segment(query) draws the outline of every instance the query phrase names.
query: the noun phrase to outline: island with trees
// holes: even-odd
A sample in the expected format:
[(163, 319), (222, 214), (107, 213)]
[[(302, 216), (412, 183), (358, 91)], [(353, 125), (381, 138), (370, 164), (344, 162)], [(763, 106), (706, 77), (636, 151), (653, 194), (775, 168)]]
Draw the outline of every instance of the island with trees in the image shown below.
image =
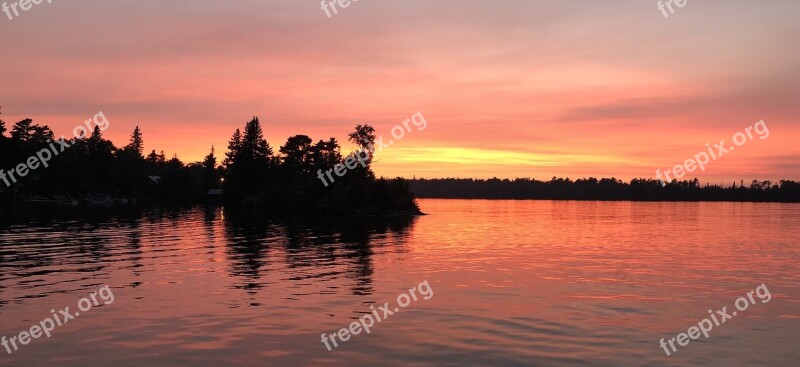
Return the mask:
[[(5, 206), (22, 205), (34, 203), (104, 204), (111, 203), (147, 203), (188, 204), (218, 202), (230, 207), (276, 214), (328, 213), (362, 215), (417, 215), (421, 212), (406, 180), (399, 178), (377, 178), (371, 167), (374, 141), (374, 129), (368, 125), (358, 125), (348, 138), (370, 156), (326, 186), (319, 180), (318, 174), (344, 165), (356, 152), (344, 157), (335, 138), (315, 142), (307, 135), (294, 135), (275, 153), (265, 138), (259, 119), (255, 117), (232, 134), (224, 159), (220, 163), (213, 147), (203, 161), (186, 164), (175, 155), (168, 159), (163, 151), (145, 154), (143, 132), (136, 126), (128, 144), (120, 148), (104, 138), (98, 126), (87, 136), (76, 138), (69, 147), (51, 160), (48, 167), (32, 170), (24, 177), (10, 185), (0, 182), (0, 202)], [(0, 118), (0, 169), (9, 170), (28, 159), (58, 138), (48, 126), (35, 124), (31, 119), (23, 119), (9, 128)]]
[[(186, 164), (175, 155), (168, 159), (163, 150), (145, 153), (143, 133), (138, 126), (133, 130), (128, 145), (117, 147), (104, 137), (97, 125), (90, 134), (72, 140), (69, 147), (52, 159), (46, 168), (34, 169), (14, 183), (0, 181), (0, 203), (4, 207), (32, 204), (88, 204), (107, 205), (117, 203), (186, 204), (222, 203), (231, 208), (274, 214), (415, 215), (422, 214), (415, 198), (588, 200), (800, 202), (800, 183), (791, 180), (771, 181), (733, 182), (730, 186), (702, 184), (696, 179), (664, 183), (655, 179), (637, 178), (627, 182), (613, 178), (584, 178), (575, 180), (559, 178), (543, 181), (530, 178), (506, 179), (429, 179), (377, 178), (372, 169), (375, 135), (370, 125), (357, 125), (347, 138), (359, 148), (344, 157), (336, 138), (314, 141), (307, 135), (292, 135), (276, 153), (265, 138), (259, 118), (253, 117), (242, 129), (234, 131), (221, 163), (213, 146), (203, 161)], [(24, 119), (9, 127), (0, 118), (0, 170), (6, 171), (26, 161), (57, 139), (50, 127)]]

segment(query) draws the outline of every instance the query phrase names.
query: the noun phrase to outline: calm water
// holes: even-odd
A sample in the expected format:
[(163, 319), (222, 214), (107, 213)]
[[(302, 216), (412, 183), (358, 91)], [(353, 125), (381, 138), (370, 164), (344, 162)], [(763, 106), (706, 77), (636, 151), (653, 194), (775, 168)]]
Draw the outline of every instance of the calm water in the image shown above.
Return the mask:
[[(800, 205), (723, 203), (646, 203), (420, 200), (427, 217), (389, 222), (274, 222), (253, 218), (236, 218), (224, 210), (200, 208), (118, 216), (58, 214), (51, 218), (0, 225), (0, 336), (12, 337), (67, 306), (74, 312), (80, 299), (106, 284), (113, 290), (114, 303), (94, 308), (55, 330), (50, 338), (37, 338), (10, 355), (0, 348), (1, 366), (363, 366), (800, 366), (800, 299), (798, 255), (800, 248)], [(764, 283), (773, 299), (755, 305), (711, 331), (711, 338), (693, 341), (668, 358), (657, 342), (683, 332), (708, 315), (707, 309), (734, 308), (735, 299)], [(373, 327), (328, 352), (319, 334), (332, 334), (386, 301), (395, 306), (397, 296), (427, 279), (434, 293), (428, 301), (422, 298)]]

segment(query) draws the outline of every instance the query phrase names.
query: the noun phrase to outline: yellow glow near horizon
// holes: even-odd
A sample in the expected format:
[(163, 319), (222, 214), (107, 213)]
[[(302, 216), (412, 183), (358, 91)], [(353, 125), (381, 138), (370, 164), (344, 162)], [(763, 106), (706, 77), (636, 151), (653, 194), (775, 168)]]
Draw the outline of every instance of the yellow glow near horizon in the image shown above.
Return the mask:
[(546, 167), (558, 166), (577, 162), (590, 163), (635, 163), (636, 161), (631, 159), (617, 156), (574, 154), (538, 153), (519, 151), (493, 150), (487, 149), (452, 147), (436, 147), (426, 148), (414, 148), (388, 149), (375, 155), (379, 162), (383, 156), (397, 163), (431, 163), (476, 164), (517, 165), (521, 164)]

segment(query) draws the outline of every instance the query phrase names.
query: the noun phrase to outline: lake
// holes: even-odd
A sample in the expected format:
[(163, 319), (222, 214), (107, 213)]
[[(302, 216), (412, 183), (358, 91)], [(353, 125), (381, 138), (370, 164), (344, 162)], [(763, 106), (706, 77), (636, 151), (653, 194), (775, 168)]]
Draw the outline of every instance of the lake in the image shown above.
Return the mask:
[[(114, 213), (84, 212), (72, 209), (14, 216), (0, 225), (0, 336), (16, 337), (17, 350), (0, 349), (2, 366), (363, 366), (800, 366), (800, 285), (798, 257), (800, 242), (800, 205), (760, 203), (671, 203), (453, 200), (420, 200), (422, 210), (430, 215), (409, 219), (355, 219), (275, 220), (234, 214), (220, 207)], [(709, 316), (709, 310), (737, 311), (735, 300), (744, 295), (747, 308), (704, 335), (666, 354), (658, 341), (673, 338)], [(22, 346), (18, 335), (36, 325), (67, 307), (74, 314), (85, 305), (89, 310)], [(365, 332), (366, 315), (383, 318)], [(377, 311), (388, 301), (390, 315)], [(320, 335), (328, 335), (328, 348)]]

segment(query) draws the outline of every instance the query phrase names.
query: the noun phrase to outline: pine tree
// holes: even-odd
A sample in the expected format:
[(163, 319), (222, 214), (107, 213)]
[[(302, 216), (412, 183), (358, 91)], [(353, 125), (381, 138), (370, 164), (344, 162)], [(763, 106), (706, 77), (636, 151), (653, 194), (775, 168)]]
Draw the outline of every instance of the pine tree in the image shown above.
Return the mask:
[(43, 145), (47, 143), (48, 140), (53, 140), (54, 134), (47, 125), (43, 126), (36, 124), (35, 125), (31, 119), (24, 119), (14, 125), (10, 133), (12, 139), (19, 142), (30, 142)]
[(11, 139), (20, 142), (26, 142), (29, 138), (29, 133), (31, 129), (31, 126), (33, 122), (31, 119), (25, 119), (16, 123), (12, 128), (10, 133)]
[(216, 167), (216, 163), (215, 150), (213, 146), (212, 145), (210, 153), (205, 157), (203, 163), (202, 162), (203, 167), (207, 170), (214, 170)]
[(217, 160), (215, 156), (215, 150), (212, 145), (210, 153), (204, 158), (204, 161), (202, 162), (203, 170), (203, 175), (204, 191), (217, 187), (218, 179), (218, 173), (216, 167)]
[(125, 148), (126, 150), (137, 153), (136, 154), (139, 158), (143, 158), (143, 140), (141, 132), (137, 125), (131, 136), (130, 142)]
[(226, 156), (225, 164), (226, 172), (226, 192), (232, 194), (231, 198), (241, 198), (258, 193), (270, 179), (273, 174), (273, 166), (272, 149), (264, 138), (260, 123), (256, 116), (246, 124), (243, 135), (238, 129), (234, 134), (229, 143), (229, 150)]
[(241, 153), (246, 159), (258, 162), (267, 162), (273, 153), (272, 149), (264, 138), (262, 129), (258, 118), (254, 116), (251, 121), (247, 123), (242, 137), (241, 148)]
[(153, 164), (156, 164), (158, 160), (158, 156), (155, 150), (153, 149), (149, 155), (146, 157), (147, 161)]
[(92, 133), (90, 137), (90, 140), (94, 140), (97, 141), (102, 140), (102, 134), (100, 129), (99, 126), (95, 126)]
[(234, 133), (229, 142), (228, 148), (228, 152), (226, 154), (226, 158), (223, 163), (224, 166), (229, 169), (233, 166), (237, 159), (241, 150), (242, 141), (241, 137), (241, 133), (238, 128)]
[(96, 125), (91, 135), (87, 140), (87, 147), (90, 154), (96, 157), (110, 157), (116, 149), (111, 141), (103, 139), (101, 129)]

